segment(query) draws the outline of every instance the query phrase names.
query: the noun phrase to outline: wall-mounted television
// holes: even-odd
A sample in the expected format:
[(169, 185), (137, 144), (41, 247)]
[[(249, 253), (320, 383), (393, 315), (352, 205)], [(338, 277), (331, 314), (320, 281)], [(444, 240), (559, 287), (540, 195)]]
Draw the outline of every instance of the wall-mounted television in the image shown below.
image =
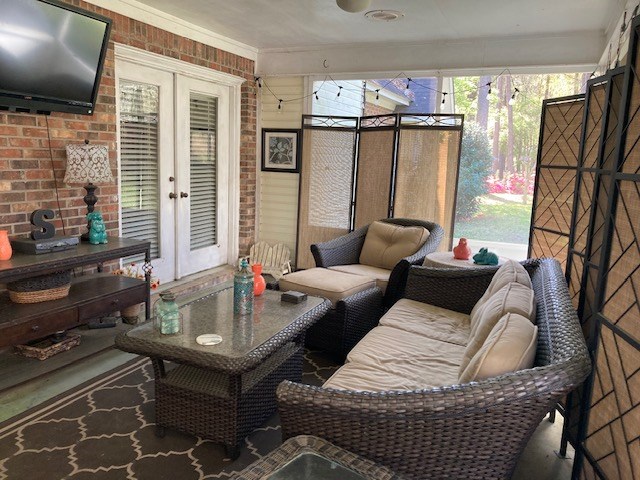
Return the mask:
[(85, 114), (92, 114), (95, 106), (104, 60), (106, 54), (111, 23), (110, 19), (55, 0), (0, 0), (0, 108), (14, 111), (45, 112), (56, 111)]

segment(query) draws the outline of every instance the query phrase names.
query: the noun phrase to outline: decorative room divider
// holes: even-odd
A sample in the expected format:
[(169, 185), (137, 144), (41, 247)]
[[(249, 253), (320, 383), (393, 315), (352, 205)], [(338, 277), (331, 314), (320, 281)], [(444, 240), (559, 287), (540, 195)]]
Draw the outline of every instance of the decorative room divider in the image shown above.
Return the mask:
[(359, 117), (303, 116), (303, 137), (296, 262), (297, 268), (309, 268), (315, 266), (310, 250), (310, 244), (328, 240), (384, 217), (403, 217), (429, 220), (441, 224), (447, 233), (442, 244), (443, 248), (451, 248), (464, 115), (432, 114), (391, 114), (375, 116)]
[[(531, 256), (555, 256), (566, 263), (566, 276), (592, 357), (594, 370), (583, 386), (567, 399), (562, 451), (569, 440), (576, 450), (573, 472), (573, 479), (640, 479), (640, 241), (640, 82), (640, 19), (635, 18), (631, 26), (631, 38), (627, 65), (588, 82), (584, 102), (577, 97), (544, 101), (537, 185), (535, 194), (530, 251)], [(546, 172), (554, 164), (563, 164), (565, 156), (571, 157), (578, 104), (583, 104), (584, 111), (576, 167), (564, 166), (565, 172)], [(568, 235), (561, 231), (548, 231), (549, 222), (564, 223), (570, 211), (570, 227)], [(574, 184), (573, 202), (566, 202), (565, 190), (571, 188)]]

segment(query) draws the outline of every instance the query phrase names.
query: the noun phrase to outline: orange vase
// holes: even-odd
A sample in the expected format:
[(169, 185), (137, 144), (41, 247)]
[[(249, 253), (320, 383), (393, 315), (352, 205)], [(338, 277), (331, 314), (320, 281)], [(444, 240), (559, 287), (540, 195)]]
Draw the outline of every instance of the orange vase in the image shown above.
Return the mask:
[(12, 255), (12, 248), (8, 236), (8, 230), (0, 230), (0, 260), (9, 260)]
[(460, 238), (459, 243), (453, 250), (454, 255), (454, 259), (467, 260), (470, 258), (472, 252), (470, 248), (467, 244), (467, 238)]
[(263, 276), (261, 275), (262, 271), (262, 265), (258, 263), (252, 265), (252, 270), (254, 273), (254, 295), (257, 296), (261, 295), (265, 291), (266, 287), (266, 282)]

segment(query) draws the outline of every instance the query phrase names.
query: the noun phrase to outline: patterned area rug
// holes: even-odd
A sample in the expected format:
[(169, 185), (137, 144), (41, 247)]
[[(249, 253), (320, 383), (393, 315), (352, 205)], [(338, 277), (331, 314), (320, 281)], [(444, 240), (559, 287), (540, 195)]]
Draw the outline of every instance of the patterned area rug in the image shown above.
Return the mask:
[[(279, 420), (277, 414), (246, 438), (240, 457), (235, 461), (226, 458), (223, 447), (210, 441), (167, 429), (166, 437), (162, 438), (155, 437), (153, 372), (148, 359), (139, 359), (39, 406), (0, 425), (0, 479), (50, 480), (54, 479), (95, 480), (228, 479), (281, 444)], [(303, 383), (320, 385), (337, 369), (336, 364), (318, 352), (305, 351)]]

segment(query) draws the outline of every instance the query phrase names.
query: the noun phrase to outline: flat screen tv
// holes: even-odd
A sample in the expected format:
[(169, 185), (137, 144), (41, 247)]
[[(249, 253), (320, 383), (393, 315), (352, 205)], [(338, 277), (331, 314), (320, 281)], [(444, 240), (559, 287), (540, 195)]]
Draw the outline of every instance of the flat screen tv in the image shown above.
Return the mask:
[(0, 0), (0, 108), (16, 111), (45, 112), (57, 111), (84, 114), (93, 114), (111, 27), (111, 19), (53, 0)]

